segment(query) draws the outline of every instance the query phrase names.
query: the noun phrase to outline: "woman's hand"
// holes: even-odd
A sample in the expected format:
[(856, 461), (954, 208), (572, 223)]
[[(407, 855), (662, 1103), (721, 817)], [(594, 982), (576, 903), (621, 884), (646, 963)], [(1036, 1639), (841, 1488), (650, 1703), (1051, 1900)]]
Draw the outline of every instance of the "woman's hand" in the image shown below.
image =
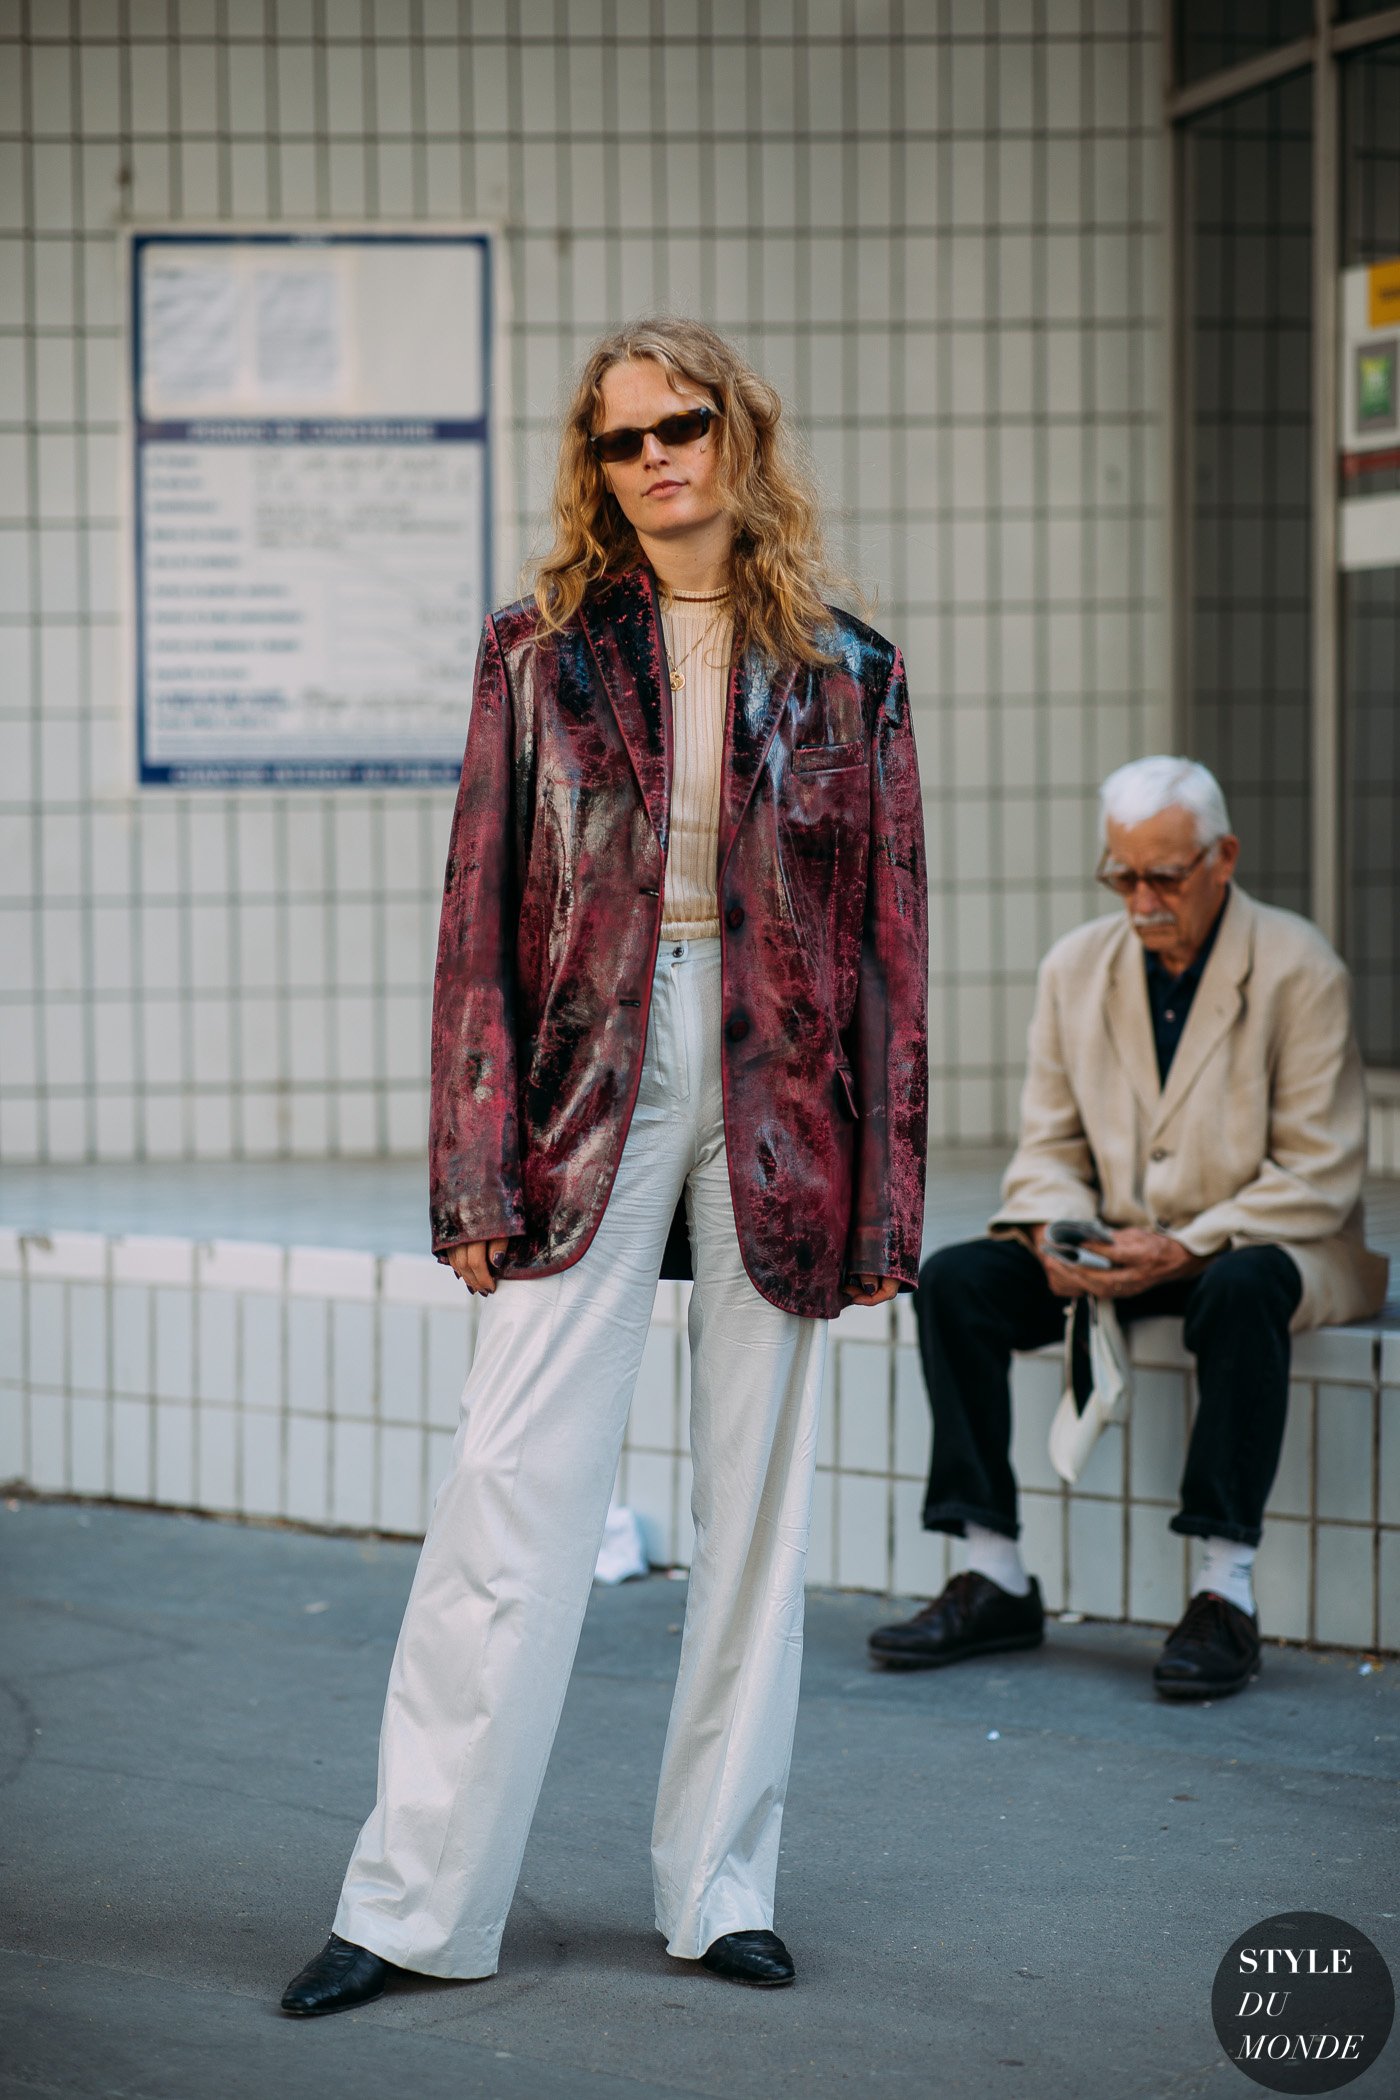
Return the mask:
[(898, 1278), (864, 1274), (850, 1276), (843, 1284), (844, 1293), (856, 1303), (871, 1306), (886, 1302), (895, 1296), (899, 1287)]
[(495, 1290), (498, 1280), (487, 1264), (497, 1261), (508, 1244), (507, 1238), (498, 1238), (488, 1241), (458, 1245), (448, 1251), (447, 1262), (472, 1293), (492, 1294)]

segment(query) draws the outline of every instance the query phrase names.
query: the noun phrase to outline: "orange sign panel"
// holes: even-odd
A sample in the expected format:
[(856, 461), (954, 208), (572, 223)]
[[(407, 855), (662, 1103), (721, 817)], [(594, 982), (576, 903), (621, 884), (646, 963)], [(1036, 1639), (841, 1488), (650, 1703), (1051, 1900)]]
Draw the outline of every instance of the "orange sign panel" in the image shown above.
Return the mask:
[(1369, 325), (1371, 329), (1379, 329), (1400, 322), (1400, 257), (1371, 267), (1368, 273)]

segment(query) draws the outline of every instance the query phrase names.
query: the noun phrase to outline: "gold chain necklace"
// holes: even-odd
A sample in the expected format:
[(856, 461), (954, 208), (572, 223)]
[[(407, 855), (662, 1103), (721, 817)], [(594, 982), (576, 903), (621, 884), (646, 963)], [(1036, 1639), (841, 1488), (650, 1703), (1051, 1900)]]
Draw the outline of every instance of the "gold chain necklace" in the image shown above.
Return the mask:
[[(727, 615), (723, 610), (708, 623), (697, 639), (677, 661), (672, 654), (672, 636), (666, 629), (666, 624), (663, 617), (663, 626), (670, 663), (670, 683), (672, 691), (677, 693), (684, 689), (686, 682), (684, 667), (720, 625)], [(713, 602), (705, 600), (698, 602)]]

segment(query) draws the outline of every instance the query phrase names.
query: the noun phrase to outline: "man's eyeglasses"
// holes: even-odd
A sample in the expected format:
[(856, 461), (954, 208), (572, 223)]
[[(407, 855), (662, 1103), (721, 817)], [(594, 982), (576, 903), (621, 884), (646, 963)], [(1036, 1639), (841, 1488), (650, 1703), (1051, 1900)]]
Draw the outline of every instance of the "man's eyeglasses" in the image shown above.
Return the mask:
[(698, 441), (706, 435), (711, 423), (720, 411), (708, 406), (672, 414), (645, 428), (624, 427), (590, 435), (589, 443), (595, 457), (601, 462), (620, 463), (635, 460), (641, 455), (646, 435), (655, 434), (664, 446), (687, 445)]
[(1162, 897), (1176, 894), (1213, 849), (1208, 846), (1203, 848), (1185, 866), (1146, 870), (1134, 870), (1110, 859), (1107, 853), (1102, 857), (1095, 872), (1095, 880), (1122, 898), (1130, 897), (1141, 883)]

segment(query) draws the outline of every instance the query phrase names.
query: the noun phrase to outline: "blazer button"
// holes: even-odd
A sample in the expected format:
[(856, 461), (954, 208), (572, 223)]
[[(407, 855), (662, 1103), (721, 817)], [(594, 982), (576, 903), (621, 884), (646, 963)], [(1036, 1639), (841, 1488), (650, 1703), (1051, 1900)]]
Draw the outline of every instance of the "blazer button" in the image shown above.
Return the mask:
[(742, 926), (745, 920), (745, 913), (742, 907), (737, 904), (732, 904), (726, 912), (726, 924), (732, 929), (736, 930)]
[(749, 1022), (745, 1015), (739, 1013), (731, 1017), (726, 1026), (726, 1035), (728, 1040), (732, 1042), (742, 1041), (747, 1035), (749, 1031)]
[(1151, 1152), (1150, 1158), (1153, 1163), (1159, 1163), (1167, 1159), (1169, 1155), (1165, 1149), (1158, 1148)]

